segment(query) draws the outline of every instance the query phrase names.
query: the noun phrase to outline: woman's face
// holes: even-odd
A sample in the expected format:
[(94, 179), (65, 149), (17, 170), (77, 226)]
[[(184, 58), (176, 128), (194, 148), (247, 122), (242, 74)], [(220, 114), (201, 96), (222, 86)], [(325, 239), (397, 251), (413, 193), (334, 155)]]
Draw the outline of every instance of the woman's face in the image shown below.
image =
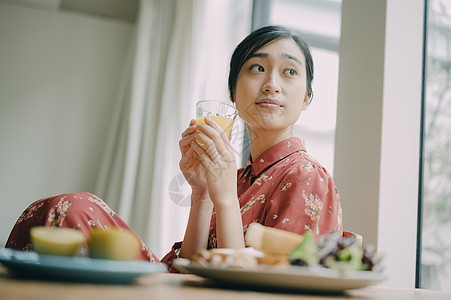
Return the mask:
[(281, 130), (292, 126), (298, 119), (301, 112), (308, 107), (308, 97), (306, 87), (306, 71), (304, 54), (294, 40), (290, 38), (276, 40), (256, 51), (243, 65), (238, 76), (236, 87), (235, 101), (240, 116), (251, 128), (269, 130)]

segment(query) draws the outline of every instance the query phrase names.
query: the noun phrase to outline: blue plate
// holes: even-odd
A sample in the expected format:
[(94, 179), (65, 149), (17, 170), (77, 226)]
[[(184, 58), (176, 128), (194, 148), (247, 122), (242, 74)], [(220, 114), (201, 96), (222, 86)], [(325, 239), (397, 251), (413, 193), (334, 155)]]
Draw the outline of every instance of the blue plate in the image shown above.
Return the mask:
[(129, 284), (133, 283), (135, 279), (144, 274), (166, 272), (167, 268), (165, 264), (161, 263), (152, 263), (144, 261), (121, 261), (102, 259), (96, 259), (85, 257), (70, 257), (46, 255), (40, 255), (34, 252), (13, 250), (8, 248), (0, 248), (0, 262), (5, 266), (13, 273), (21, 277), (32, 278), (68, 281), (100, 283), (117, 284)]

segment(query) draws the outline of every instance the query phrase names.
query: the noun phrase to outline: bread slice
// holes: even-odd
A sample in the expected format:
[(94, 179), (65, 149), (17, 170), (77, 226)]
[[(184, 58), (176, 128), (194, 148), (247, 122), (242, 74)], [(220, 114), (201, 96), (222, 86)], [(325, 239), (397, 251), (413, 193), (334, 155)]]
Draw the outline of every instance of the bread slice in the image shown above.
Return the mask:
[(252, 247), (265, 253), (269, 255), (281, 255), (286, 256), (301, 243), (303, 236), (298, 234), (275, 228), (264, 226), (258, 223), (251, 223), (247, 229), (245, 237), (246, 245)]
[(266, 254), (265, 256), (259, 257), (256, 258), (259, 265), (270, 265), (272, 266), (277, 265), (289, 265), (289, 261), (287, 256), (285, 255), (276, 255)]

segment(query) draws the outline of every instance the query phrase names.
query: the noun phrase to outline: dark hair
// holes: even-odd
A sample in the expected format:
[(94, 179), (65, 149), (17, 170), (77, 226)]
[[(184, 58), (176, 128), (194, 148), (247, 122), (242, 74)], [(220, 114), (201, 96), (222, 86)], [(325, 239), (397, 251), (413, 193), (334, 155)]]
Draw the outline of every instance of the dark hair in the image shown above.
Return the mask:
[(228, 82), (230, 96), (232, 101), (235, 101), (235, 95), (238, 76), (242, 67), (252, 54), (264, 46), (278, 39), (291, 38), (298, 44), (304, 55), (306, 64), (307, 86), (307, 91), (312, 94), (313, 68), (313, 62), (310, 50), (307, 44), (298, 36), (290, 32), (287, 28), (280, 26), (266, 26), (252, 32), (237, 46), (232, 55), (230, 63), (230, 68)]

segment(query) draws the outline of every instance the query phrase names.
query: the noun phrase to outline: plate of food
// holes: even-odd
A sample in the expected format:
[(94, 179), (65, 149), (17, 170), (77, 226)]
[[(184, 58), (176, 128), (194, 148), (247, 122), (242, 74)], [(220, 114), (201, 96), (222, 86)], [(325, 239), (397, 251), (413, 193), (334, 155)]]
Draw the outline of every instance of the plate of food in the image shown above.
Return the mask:
[(381, 258), (369, 247), (364, 247), (352, 238), (346, 238), (330, 235), (315, 243), (312, 235), (308, 233), (302, 236), (276, 229), (265, 227), (259, 224), (251, 225), (246, 234), (246, 243), (249, 247), (242, 249), (215, 249), (200, 251), (190, 259), (178, 259), (174, 261), (174, 266), (180, 271), (197, 275), (233, 287), (271, 290), (321, 292), (330, 293), (342, 293), (346, 290), (362, 288), (385, 280), (381, 268)]
[(160, 272), (166, 272), (166, 265), (159, 263), (152, 263), (144, 261), (123, 261), (107, 259), (98, 259), (87, 257), (73, 257), (49, 255), (44, 255), (31, 251), (18, 251), (3, 247), (0, 251), (0, 262), (13, 274), (25, 278), (65, 281), (116, 284), (129, 284), (133, 283), (135, 279), (145, 274)]
[[(122, 231), (116, 227), (106, 230), (95, 228), (90, 234), (89, 242), (84, 234), (75, 229), (53, 227), (37, 226), (30, 229), (30, 237), (34, 251), (19, 251), (8, 248), (0, 248), (0, 262), (13, 274), (20, 277), (50, 280), (116, 284), (129, 284), (139, 277), (145, 274), (168, 271), (166, 265), (162, 263), (152, 263), (145, 261), (133, 260), (140, 251), (141, 244), (134, 235), (126, 231)], [(88, 244), (88, 249), (84, 248), (84, 244)]]

